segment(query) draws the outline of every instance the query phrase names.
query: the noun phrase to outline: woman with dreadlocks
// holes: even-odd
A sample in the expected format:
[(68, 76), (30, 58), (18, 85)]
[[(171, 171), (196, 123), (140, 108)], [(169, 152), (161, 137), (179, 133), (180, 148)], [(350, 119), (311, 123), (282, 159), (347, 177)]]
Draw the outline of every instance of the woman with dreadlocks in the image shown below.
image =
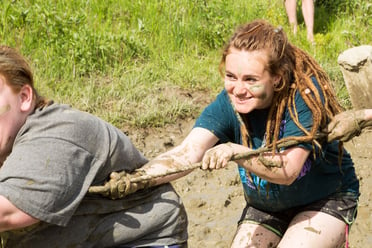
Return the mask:
[[(225, 167), (227, 163), (234, 155), (264, 146), (272, 148), (270, 152), (263, 153), (253, 158), (238, 160), (240, 177), (244, 188), (247, 205), (239, 222), (239, 227), (233, 242), (232, 247), (340, 247), (345, 243), (348, 230), (355, 218), (359, 193), (359, 184), (350, 156), (337, 141), (329, 143), (316, 139), (332, 117), (342, 110), (332, 89), (329, 79), (323, 69), (306, 53), (289, 42), (282, 28), (276, 28), (264, 21), (254, 21), (237, 29), (224, 50), (219, 70), (224, 75), (225, 89), (211, 105), (207, 107), (197, 121), (194, 130), (186, 140), (195, 137), (205, 137), (201, 147), (218, 141), (222, 143), (206, 151), (202, 160), (202, 168), (211, 169)], [(291, 140), (299, 143), (286, 147), (282, 145)]]
[[(238, 228), (232, 243), (232, 247), (339, 247), (347, 241), (348, 229), (355, 219), (359, 192), (359, 182), (356, 176), (351, 157), (337, 140), (327, 144), (326, 137), (319, 130), (325, 130), (330, 119), (342, 110), (337, 101), (326, 73), (309, 55), (289, 42), (283, 30), (261, 20), (257, 20), (238, 28), (223, 51), (220, 69), (226, 87), (208, 107), (201, 114), (190, 133), (180, 145), (152, 160), (142, 168), (145, 173), (150, 175), (166, 171), (170, 168), (184, 168), (188, 165), (200, 162), (203, 169), (218, 169), (227, 166), (229, 160), (233, 160), (237, 163), (247, 205), (238, 224)], [(251, 152), (263, 148), (269, 148), (257, 155), (238, 159), (237, 155)], [(156, 184), (180, 177), (181, 173), (156, 179)]]

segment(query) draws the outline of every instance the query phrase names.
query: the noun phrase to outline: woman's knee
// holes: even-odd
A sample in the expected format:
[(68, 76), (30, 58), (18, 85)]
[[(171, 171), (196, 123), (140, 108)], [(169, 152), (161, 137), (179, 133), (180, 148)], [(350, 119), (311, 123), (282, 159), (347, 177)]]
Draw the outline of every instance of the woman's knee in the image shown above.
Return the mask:
[(288, 245), (294, 245), (291, 247), (341, 247), (345, 242), (345, 231), (346, 223), (337, 218), (326, 213), (313, 211), (307, 211), (299, 214), (294, 218), (286, 232), (283, 237), (278, 247), (288, 247)]
[(239, 225), (236, 233), (232, 242), (231, 248), (252, 247), (257, 247), (255, 248), (263, 247), (267, 248), (268, 247), (276, 247), (280, 240), (280, 237), (262, 224), (250, 223), (245, 222)]

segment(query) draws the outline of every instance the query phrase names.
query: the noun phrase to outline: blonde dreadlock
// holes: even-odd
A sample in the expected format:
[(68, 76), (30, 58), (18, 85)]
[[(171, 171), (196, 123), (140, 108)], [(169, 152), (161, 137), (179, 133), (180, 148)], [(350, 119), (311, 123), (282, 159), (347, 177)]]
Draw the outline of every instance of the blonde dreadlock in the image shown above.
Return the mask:
[[(290, 140), (297, 140), (301, 142), (314, 142), (318, 146), (314, 138), (317, 132), (325, 127), (329, 118), (342, 111), (342, 107), (338, 102), (327, 75), (317, 62), (307, 53), (290, 43), (281, 27), (276, 28), (263, 20), (257, 20), (240, 27), (236, 31), (225, 48), (223, 54), (219, 68), (222, 75), (226, 57), (229, 53), (231, 48), (247, 51), (263, 50), (267, 52), (269, 60), (266, 70), (273, 76), (276, 75), (282, 77), (279, 85), (275, 87), (275, 91), (272, 104), (270, 108), (266, 128), (266, 146), (272, 146), (274, 153), (278, 144)], [(279, 140), (279, 136), (281, 121), (286, 108), (297, 126), (303, 131), (305, 135), (300, 137), (289, 137)], [(307, 130), (301, 125), (295, 104), (295, 95), (298, 91), (313, 114), (313, 124), (311, 130)], [(251, 147), (251, 141), (248, 130), (249, 129), (245, 114), (236, 113), (241, 124), (241, 132), (243, 145)], [(323, 104), (319, 93), (311, 78), (313, 75), (318, 82), (324, 99), (324, 104)]]

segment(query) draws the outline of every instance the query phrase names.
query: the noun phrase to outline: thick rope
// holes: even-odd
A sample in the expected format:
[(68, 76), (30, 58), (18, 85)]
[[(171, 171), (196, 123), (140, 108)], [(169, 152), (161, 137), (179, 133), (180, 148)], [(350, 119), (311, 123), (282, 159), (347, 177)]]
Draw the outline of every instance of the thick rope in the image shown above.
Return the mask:
[[(120, 175), (122, 180), (126, 181), (126, 185), (130, 186), (130, 183), (136, 183), (149, 181), (153, 179), (170, 175), (198, 168), (202, 165), (200, 161), (199, 163), (193, 163), (195, 164), (186, 165), (181, 168), (170, 168), (165, 172), (149, 175), (140, 175), (136, 177), (132, 177), (128, 180), (126, 177), (126, 173)], [(258, 149), (243, 153), (237, 154), (233, 156), (230, 162), (242, 159), (247, 159), (253, 156), (261, 155), (263, 153), (272, 151), (272, 145), (266, 147), (262, 147)], [(99, 186), (91, 186), (88, 192), (92, 194), (105, 194), (110, 191), (110, 185), (106, 185)], [(301, 140), (292, 139), (294, 140), (287, 140), (283, 142), (279, 142), (276, 146), (277, 149), (293, 146), (305, 142)], [(259, 160), (267, 167), (278, 167), (278, 165), (271, 163), (265, 163), (264, 160)], [(323, 138), (327, 136), (319, 133), (318, 138)]]

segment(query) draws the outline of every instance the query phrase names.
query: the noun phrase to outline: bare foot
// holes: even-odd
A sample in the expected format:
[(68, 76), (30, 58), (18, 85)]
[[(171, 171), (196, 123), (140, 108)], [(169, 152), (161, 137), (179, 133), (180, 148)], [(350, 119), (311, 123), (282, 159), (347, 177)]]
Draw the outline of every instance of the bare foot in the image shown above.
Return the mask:
[(297, 32), (297, 24), (291, 24), (293, 31), (294, 36), (296, 36)]
[(315, 44), (314, 37), (313, 33), (308, 33), (307, 36), (308, 41), (313, 45)]

